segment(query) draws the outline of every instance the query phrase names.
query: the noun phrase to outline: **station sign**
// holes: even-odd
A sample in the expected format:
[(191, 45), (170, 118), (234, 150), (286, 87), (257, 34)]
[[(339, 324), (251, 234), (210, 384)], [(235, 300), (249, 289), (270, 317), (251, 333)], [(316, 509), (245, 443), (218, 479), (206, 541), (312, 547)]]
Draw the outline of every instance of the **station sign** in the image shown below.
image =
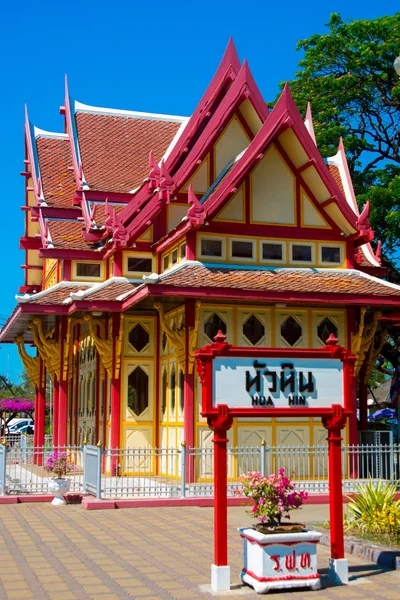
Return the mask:
[(340, 404), (344, 407), (343, 374), (343, 364), (340, 359), (324, 358), (289, 358), (276, 358), (262, 355), (256, 358), (244, 357), (216, 356), (213, 361), (213, 408), (220, 404), (224, 404), (231, 408), (251, 409), (264, 407), (266, 412), (271, 408), (305, 407), (317, 409), (330, 407), (334, 404)]

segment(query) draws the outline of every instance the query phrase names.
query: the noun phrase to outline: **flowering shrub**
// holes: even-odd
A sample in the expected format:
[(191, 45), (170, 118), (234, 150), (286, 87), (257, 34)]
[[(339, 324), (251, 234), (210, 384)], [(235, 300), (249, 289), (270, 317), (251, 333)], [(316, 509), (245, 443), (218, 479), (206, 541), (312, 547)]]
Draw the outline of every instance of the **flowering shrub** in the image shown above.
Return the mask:
[(253, 472), (249, 471), (246, 475), (239, 477), (240, 488), (235, 491), (235, 495), (244, 495), (250, 498), (254, 501), (254, 505), (249, 514), (257, 517), (260, 522), (272, 527), (280, 525), (282, 517), (290, 518), (289, 512), (301, 506), (304, 500), (308, 497), (308, 493), (303, 491), (296, 492), (295, 486), (285, 474), (285, 469), (280, 469), (278, 474), (273, 474), (268, 477), (264, 477), (258, 472)]
[(364, 532), (373, 533), (398, 533), (400, 529), (400, 500), (396, 500), (397, 491), (400, 481), (391, 481), (385, 482), (379, 479), (376, 483), (371, 479), (366, 485), (360, 484), (356, 486), (357, 493), (349, 497), (348, 510), (353, 519), (346, 522), (347, 528), (355, 527)]
[(47, 460), (45, 464), (45, 469), (51, 473), (58, 478), (63, 478), (67, 475), (72, 473), (75, 469), (75, 465), (71, 464), (69, 460), (69, 456), (67, 452), (57, 452), (55, 451)]

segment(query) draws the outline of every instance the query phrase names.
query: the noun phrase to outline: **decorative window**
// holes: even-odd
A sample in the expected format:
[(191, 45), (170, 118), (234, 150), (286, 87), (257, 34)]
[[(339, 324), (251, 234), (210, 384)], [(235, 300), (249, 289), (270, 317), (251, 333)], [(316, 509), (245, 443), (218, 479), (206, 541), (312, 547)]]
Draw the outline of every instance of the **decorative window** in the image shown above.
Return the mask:
[(173, 250), (171, 254), (171, 261), (172, 265), (176, 264), (178, 261), (178, 250), (177, 248)]
[(161, 340), (161, 344), (162, 352), (165, 352), (167, 348), (167, 337), (164, 331), (162, 333)]
[(167, 377), (167, 373), (166, 368), (163, 369), (162, 380), (161, 401), (161, 413), (163, 419), (164, 417), (166, 412), (167, 400), (168, 382)]
[(128, 408), (137, 415), (140, 416), (149, 405), (148, 392), (148, 376), (141, 367), (137, 367), (128, 377)]
[(182, 260), (186, 258), (186, 243), (183, 243), (180, 247), (179, 252), (180, 250), (180, 259)]
[(251, 315), (243, 324), (243, 334), (252, 345), (256, 345), (264, 338), (265, 332), (265, 328), (263, 324), (255, 315)]
[(281, 262), (285, 260), (284, 251), (284, 247), (283, 243), (279, 242), (262, 242), (261, 246), (262, 250), (261, 256), (262, 260), (271, 261), (277, 261)]
[(204, 322), (204, 332), (212, 343), (214, 339), (220, 329), (225, 335), (227, 330), (226, 324), (220, 317), (220, 316), (214, 313)]
[(209, 238), (202, 238), (201, 241), (201, 247), (200, 252), (201, 256), (208, 257), (216, 257), (223, 258), (223, 253), (222, 240), (215, 239)]
[(254, 260), (254, 241), (240, 240), (230, 240), (231, 247), (231, 258), (235, 258), (245, 260)]
[(334, 246), (326, 245), (328, 246), (320, 245), (320, 263), (337, 264), (342, 264), (342, 251), (341, 253), (342, 247), (340, 246)]
[(169, 254), (165, 254), (163, 258), (163, 270), (164, 270), (168, 269), (169, 265)]
[(336, 324), (329, 317), (325, 317), (319, 324), (317, 328), (318, 338), (325, 344), (327, 340), (332, 333), (338, 339), (338, 328)]
[(140, 324), (136, 324), (129, 334), (128, 338), (131, 345), (137, 352), (141, 352), (148, 346), (150, 338), (148, 331)]
[(179, 407), (182, 414), (184, 413), (184, 373), (181, 368), (179, 371), (179, 385), (178, 383), (179, 391)]
[(127, 272), (135, 272), (152, 273), (152, 258), (128, 257), (127, 266)]
[(170, 377), (170, 386), (171, 408), (171, 415), (174, 415), (175, 411), (176, 401), (176, 372), (175, 365), (173, 365), (171, 370)]
[(86, 263), (76, 262), (76, 277), (98, 278), (102, 277), (101, 276), (101, 263)]
[(291, 243), (291, 262), (297, 262), (310, 263), (314, 261), (313, 250), (314, 250), (314, 246), (310, 244), (305, 244)]
[(298, 343), (302, 336), (302, 327), (294, 317), (290, 316), (281, 324), (281, 336), (289, 346), (294, 346)]

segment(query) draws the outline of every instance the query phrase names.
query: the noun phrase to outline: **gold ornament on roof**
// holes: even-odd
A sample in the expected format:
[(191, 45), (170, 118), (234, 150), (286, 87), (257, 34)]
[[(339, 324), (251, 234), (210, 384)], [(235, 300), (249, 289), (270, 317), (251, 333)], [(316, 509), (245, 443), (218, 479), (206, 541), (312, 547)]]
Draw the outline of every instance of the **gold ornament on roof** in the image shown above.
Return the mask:
[(382, 314), (379, 310), (373, 313), (373, 320), (366, 324), (365, 321), (365, 316), (367, 311), (366, 307), (361, 307), (360, 322), (356, 332), (351, 334), (351, 353), (356, 356), (356, 360), (354, 368), (355, 376), (357, 376), (374, 340), (379, 318)]
[[(160, 323), (162, 330), (165, 334), (171, 346), (175, 348), (176, 357), (182, 371), (186, 374), (186, 326), (179, 328), (177, 328), (174, 321), (169, 322), (165, 315), (163, 305), (159, 302), (155, 302), (153, 306), (158, 311), (159, 315)], [(189, 356), (188, 373), (193, 373), (193, 369), (195, 360), (194, 355), (197, 345), (197, 340), (200, 318), (200, 311), (201, 303), (198, 299), (195, 306), (195, 319), (194, 326), (189, 328), (188, 336)]]
[(51, 379), (54, 381), (54, 376), (60, 377), (61, 357), (61, 344), (53, 339), (47, 338), (43, 331), (42, 320), (36, 317), (29, 322), (28, 326), (32, 331), (33, 339), (40, 356), (44, 362), (48, 373)]
[(33, 386), (40, 387), (41, 382), (40, 379), (40, 356), (33, 357), (28, 354), (25, 349), (24, 343), (24, 339), (22, 335), (16, 337), (14, 341), (17, 346), (19, 355), (30, 380)]

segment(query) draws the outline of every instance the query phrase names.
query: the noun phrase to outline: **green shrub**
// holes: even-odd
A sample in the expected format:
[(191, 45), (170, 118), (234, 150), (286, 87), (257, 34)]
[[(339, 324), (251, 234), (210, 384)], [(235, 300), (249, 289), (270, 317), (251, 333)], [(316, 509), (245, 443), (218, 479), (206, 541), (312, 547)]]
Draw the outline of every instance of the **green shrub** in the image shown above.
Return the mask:
[(345, 528), (355, 527), (364, 532), (375, 533), (386, 533), (397, 534), (400, 530), (400, 500), (396, 500), (396, 493), (399, 482), (394, 481), (385, 482), (381, 480), (374, 482), (371, 479), (366, 485), (360, 484), (356, 486), (357, 493), (352, 497), (349, 496), (348, 510), (353, 518), (351, 521), (345, 519)]

